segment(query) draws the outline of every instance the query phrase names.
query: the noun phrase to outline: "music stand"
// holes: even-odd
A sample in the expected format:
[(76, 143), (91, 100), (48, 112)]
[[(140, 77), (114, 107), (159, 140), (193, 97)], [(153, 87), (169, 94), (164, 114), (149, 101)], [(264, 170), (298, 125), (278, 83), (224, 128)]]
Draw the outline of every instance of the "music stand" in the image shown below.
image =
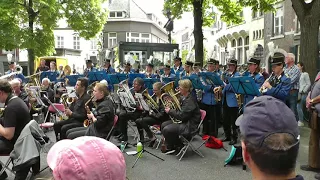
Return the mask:
[(112, 87), (113, 91), (116, 90), (115, 85), (120, 83), (122, 81), (126, 79), (127, 79), (127, 75), (126, 74), (122, 74), (118, 73), (119, 74), (107, 74), (107, 80), (110, 86), (111, 85), (113, 88)]
[[(135, 93), (135, 97), (138, 101), (140, 104), (143, 111), (150, 111), (150, 108), (145, 101), (141, 93)], [(143, 149), (135, 154), (139, 154), (138, 155), (132, 167), (133, 168), (141, 157), (144, 152), (146, 152), (151, 155), (163, 161), (165, 160), (152, 153), (146, 150), (145, 149), (143, 145)], [(143, 121), (143, 114), (141, 117)]]
[[(259, 96), (260, 94), (258, 87), (257, 87), (255, 82), (253, 78), (251, 77), (233, 77), (235, 78), (230, 78), (229, 81), (230, 84), (236, 94), (248, 95), (255, 96)], [(240, 110), (241, 112), (241, 109), (244, 107), (241, 107)]]
[(168, 77), (162, 77), (162, 82), (166, 84), (170, 82), (175, 81), (176, 78)]
[(196, 75), (191, 75), (193, 76), (186, 76), (181, 79), (189, 79), (192, 83), (194, 89), (203, 89), (203, 85), (201, 81), (200, 82), (200, 78)]
[(94, 82), (99, 81), (99, 82), (104, 79), (107, 79), (107, 75), (105, 71), (99, 71), (95, 72), (89, 72), (88, 74), (89, 84), (92, 84)]
[(78, 78), (83, 77), (85, 76), (82, 75), (70, 75), (65, 77), (68, 79), (69, 79), (69, 85), (71, 86), (75, 86), (78, 79)]
[(139, 77), (143, 79), (144, 78), (146, 77), (145, 74), (135, 73), (131, 74), (128, 74), (128, 83), (129, 87), (131, 87), (135, 78)]
[[(208, 80), (214, 84), (212, 85), (220, 86), (224, 85), (223, 81), (221, 80), (220, 75), (219, 77), (216, 73), (210, 72), (200, 72), (200, 76), (204, 77), (204, 79)], [(206, 82), (208, 82), (207, 80)]]
[(144, 78), (143, 81), (144, 79), (145, 88), (149, 89), (148, 90), (148, 93), (151, 94), (152, 94), (153, 90), (153, 84), (157, 82), (160, 82), (160, 79), (158, 78)]

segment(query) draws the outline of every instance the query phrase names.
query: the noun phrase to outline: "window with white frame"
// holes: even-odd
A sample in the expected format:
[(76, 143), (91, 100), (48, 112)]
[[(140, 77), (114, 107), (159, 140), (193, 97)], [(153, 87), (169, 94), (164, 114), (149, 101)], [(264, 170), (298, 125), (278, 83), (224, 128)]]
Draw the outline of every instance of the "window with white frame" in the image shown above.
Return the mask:
[(92, 50), (97, 50), (98, 40), (96, 39), (91, 39), (90, 43), (91, 41), (91, 47), (90, 45), (91, 49)]
[(109, 18), (124, 18), (125, 14), (125, 12), (119, 11), (112, 11), (110, 12), (109, 13)]
[(73, 48), (79, 50), (80, 48), (80, 37), (78, 36), (74, 36), (73, 39)]
[(126, 35), (126, 41), (129, 42), (135, 42), (150, 43), (151, 41), (151, 35), (148, 33), (139, 33), (131, 32), (127, 32)]
[(109, 48), (115, 46), (117, 43), (117, 33), (108, 33), (108, 46)]
[(141, 42), (144, 43), (149, 43), (150, 41), (150, 34), (144, 33), (142, 33), (141, 36)]
[(64, 37), (62, 36), (57, 36), (56, 41), (57, 39), (57, 46), (56, 44), (57, 48), (64, 48)]
[(237, 58), (238, 60), (241, 64), (244, 63), (243, 60), (243, 41), (241, 36), (238, 40), (237, 49)]
[(284, 33), (284, 17), (283, 6), (282, 6), (278, 8), (277, 9), (277, 10), (275, 14), (274, 15), (274, 34), (275, 36), (280, 35)]

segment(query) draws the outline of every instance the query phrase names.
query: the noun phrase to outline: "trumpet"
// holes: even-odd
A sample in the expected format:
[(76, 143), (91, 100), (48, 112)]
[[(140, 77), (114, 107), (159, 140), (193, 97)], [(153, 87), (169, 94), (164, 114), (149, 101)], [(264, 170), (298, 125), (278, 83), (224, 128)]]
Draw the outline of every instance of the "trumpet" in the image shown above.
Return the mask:
[[(90, 96), (92, 97), (85, 103), (85, 107), (87, 112), (87, 114), (91, 114), (91, 112), (88, 106), (89, 103), (93, 100), (94, 96)], [(90, 119), (86, 119), (83, 124), (84, 127), (88, 127), (92, 122), (92, 120)]]

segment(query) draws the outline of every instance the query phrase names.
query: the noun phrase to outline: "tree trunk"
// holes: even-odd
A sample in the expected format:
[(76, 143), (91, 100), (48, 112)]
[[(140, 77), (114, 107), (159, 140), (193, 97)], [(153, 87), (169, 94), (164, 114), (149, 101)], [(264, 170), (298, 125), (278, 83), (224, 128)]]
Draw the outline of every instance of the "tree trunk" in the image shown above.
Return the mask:
[[(28, 12), (29, 22), (29, 39), (30, 41), (34, 41), (34, 24), (35, 18), (37, 14), (34, 12), (33, 7), (33, 0), (29, 0)], [(29, 74), (33, 74), (34, 72), (34, 63), (35, 57), (34, 50), (33, 48), (29, 48), (27, 49), (28, 53), (28, 64)]]
[(312, 15), (307, 15), (301, 18), (300, 19), (301, 26), (300, 45), (300, 61), (303, 62), (306, 70), (309, 74), (311, 82), (313, 82), (318, 71), (319, 52), (318, 43), (319, 24), (319, 20), (315, 19), (314, 19)]
[(193, 35), (194, 33), (195, 47), (194, 45), (195, 53), (195, 62), (200, 62), (201, 67), (203, 64), (203, 35), (202, 28), (203, 22), (202, 3), (203, 5), (202, 0), (193, 0), (193, 6), (194, 24), (194, 30)]

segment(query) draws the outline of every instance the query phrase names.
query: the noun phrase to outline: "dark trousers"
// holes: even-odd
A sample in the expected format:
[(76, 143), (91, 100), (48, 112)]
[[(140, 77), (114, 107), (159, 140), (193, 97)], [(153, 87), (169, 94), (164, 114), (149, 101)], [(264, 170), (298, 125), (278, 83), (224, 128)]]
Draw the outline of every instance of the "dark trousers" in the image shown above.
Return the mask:
[(291, 89), (289, 95), (286, 100), (286, 104), (294, 113), (297, 121), (299, 120), (297, 107), (298, 99), (298, 92), (299, 94), (298, 90), (294, 89), (292, 91)]
[(144, 131), (142, 130), (145, 130), (149, 138), (152, 138), (153, 136), (153, 134), (149, 127), (150, 126), (157, 124), (160, 124), (160, 121), (155, 118), (148, 116), (144, 117), (142, 117), (137, 119), (136, 122), (137, 128), (140, 136), (140, 140), (144, 140)]
[(166, 144), (168, 149), (172, 149), (176, 147), (181, 146), (181, 140), (179, 139), (180, 131), (181, 127), (179, 126), (184, 126), (184, 124), (177, 124), (172, 122), (172, 120), (168, 120), (168, 121), (162, 123), (161, 127), (161, 131), (165, 139)]
[[(67, 130), (78, 127), (82, 127), (83, 125), (84, 124), (78, 121), (73, 120), (75, 119), (69, 119), (67, 120), (62, 120), (58, 122), (54, 123), (54, 129), (57, 140), (57, 141), (59, 140), (66, 139), (66, 134)], [(60, 134), (60, 139), (58, 139), (58, 134)]]
[(142, 117), (142, 112), (140, 111), (132, 112), (128, 112), (122, 111), (119, 116), (119, 125), (120, 131), (126, 139), (128, 137), (127, 134), (127, 130), (128, 120), (137, 121), (135, 120), (141, 117)]
[(87, 127), (78, 127), (74, 128), (67, 130), (66, 135), (68, 140), (69, 139), (74, 139), (78, 137), (85, 136), (86, 130), (87, 132)]
[(311, 114), (311, 118), (309, 122), (310, 128), (311, 129), (309, 143), (309, 150), (308, 165), (313, 168), (320, 168), (320, 146), (319, 148), (320, 142), (319, 144), (320, 138), (320, 124), (319, 122), (320, 118), (318, 117), (318, 113), (315, 111), (314, 110)]
[(218, 133), (218, 122), (217, 115), (218, 107), (215, 105), (210, 105), (202, 104), (200, 108), (206, 111), (206, 116), (203, 122), (203, 134), (205, 134), (217, 137)]
[[(0, 137), (0, 154), (8, 154), (12, 151), (14, 146), (11, 142), (7, 140), (3, 137)], [(26, 167), (26, 168), (16, 171), (15, 180), (24, 180), (26, 179), (28, 174), (30, 170), (30, 167)], [(37, 163), (31, 166), (34, 173), (38, 173), (40, 170), (40, 157), (39, 155)], [(0, 171), (3, 168), (1, 164), (0, 165)], [(6, 171), (3, 172), (6, 173)]]
[(223, 106), (223, 113), (224, 117), (223, 120), (223, 126), (226, 138), (233, 138), (235, 141), (237, 138), (237, 128), (235, 124), (236, 118), (237, 120), (238, 112), (238, 107), (228, 107), (225, 101), (225, 104)]

